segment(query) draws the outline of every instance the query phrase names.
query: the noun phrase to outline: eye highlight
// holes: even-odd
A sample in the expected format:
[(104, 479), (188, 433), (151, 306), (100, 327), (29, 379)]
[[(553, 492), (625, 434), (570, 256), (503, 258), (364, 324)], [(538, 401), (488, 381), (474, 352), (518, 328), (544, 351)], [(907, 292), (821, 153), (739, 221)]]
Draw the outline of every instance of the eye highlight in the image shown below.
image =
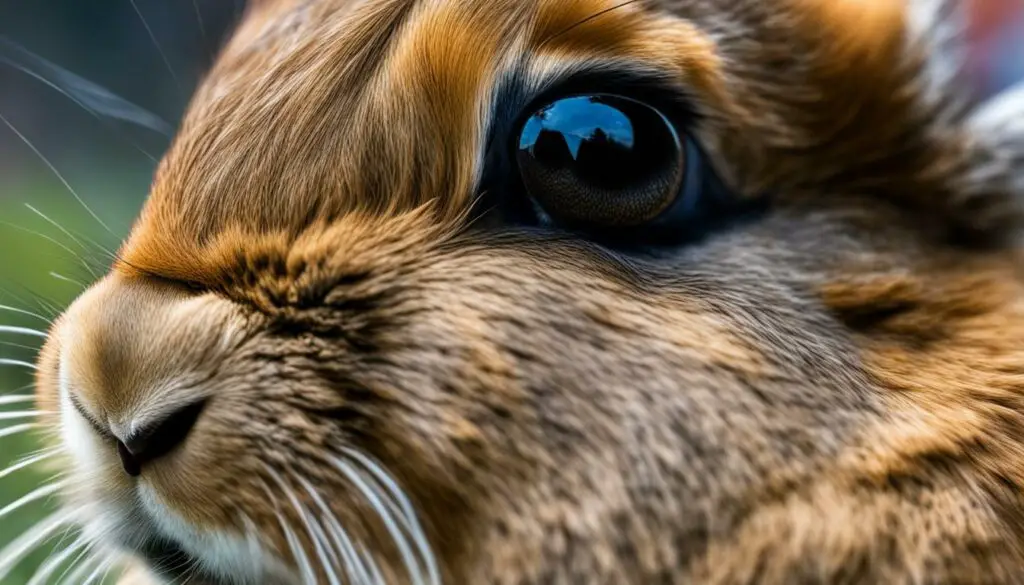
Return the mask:
[(677, 206), (693, 207), (700, 196), (699, 166), (700, 153), (681, 137), (675, 125), (657, 109), (634, 99), (610, 94), (593, 94), (568, 97), (549, 102), (528, 117), (519, 132), (515, 158), (527, 195), (555, 222), (566, 227), (589, 230), (642, 227), (671, 214)]

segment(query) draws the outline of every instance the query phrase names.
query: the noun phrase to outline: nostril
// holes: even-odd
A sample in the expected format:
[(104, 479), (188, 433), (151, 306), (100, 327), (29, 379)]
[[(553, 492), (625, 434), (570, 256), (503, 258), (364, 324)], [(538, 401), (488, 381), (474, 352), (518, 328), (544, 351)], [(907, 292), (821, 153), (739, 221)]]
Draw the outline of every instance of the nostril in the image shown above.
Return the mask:
[(133, 477), (140, 475), (142, 464), (155, 460), (168, 454), (185, 441), (205, 407), (205, 401), (199, 401), (180, 409), (161, 421), (137, 432), (123, 441), (118, 441), (118, 453), (126, 473)]
[(122, 441), (118, 440), (117, 445), (118, 454), (121, 460), (124, 469), (127, 474), (132, 477), (138, 477), (141, 473), (141, 464), (137, 458)]

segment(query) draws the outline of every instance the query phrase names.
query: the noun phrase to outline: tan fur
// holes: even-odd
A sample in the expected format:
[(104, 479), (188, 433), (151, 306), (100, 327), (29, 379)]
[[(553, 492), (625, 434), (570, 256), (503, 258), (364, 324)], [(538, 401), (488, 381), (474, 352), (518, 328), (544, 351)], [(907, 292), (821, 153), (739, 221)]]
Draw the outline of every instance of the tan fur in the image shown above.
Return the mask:
[[(152, 193), (111, 273), (76, 302), (58, 322), (40, 360), (39, 405), (75, 417), (58, 399), (59, 369), (83, 408), (105, 426), (159, 412), (202, 396), (209, 404), (183, 447), (146, 467), (140, 481), (197, 530), (239, 535), (247, 517), (286, 565), (298, 563), (278, 519), (300, 525), (269, 468), (299, 488), (301, 476), (323, 494), (341, 525), (378, 560), (387, 583), (408, 583), (401, 556), (375, 512), (330, 461), (350, 447), (379, 461), (413, 502), (446, 583), (1024, 583), (1024, 275), (1015, 239), (1022, 219), (1018, 192), (1024, 137), (980, 140), (948, 87), (948, 103), (929, 94), (927, 43), (912, 36), (907, 4), (893, 0), (571, 0), (262, 0), (255, 2), (198, 92), (155, 179)], [(594, 67), (657, 72), (696, 114), (691, 133), (737, 198), (765, 200), (770, 208), (758, 218), (656, 256), (629, 255), (565, 233), (522, 231), (480, 206), (495, 128), (518, 114), (494, 107), (509, 83), (530, 97), (567, 72)], [(84, 474), (87, 500), (131, 492), (108, 440), (100, 473)]]

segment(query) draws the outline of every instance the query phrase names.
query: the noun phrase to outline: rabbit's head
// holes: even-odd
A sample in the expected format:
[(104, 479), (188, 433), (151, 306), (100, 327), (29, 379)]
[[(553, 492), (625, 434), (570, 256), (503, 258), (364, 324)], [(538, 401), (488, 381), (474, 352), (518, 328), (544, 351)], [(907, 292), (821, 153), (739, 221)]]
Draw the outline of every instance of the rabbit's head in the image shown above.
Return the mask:
[(39, 362), (38, 397), (70, 478), (54, 526), (80, 525), (92, 545), (141, 560), (158, 581), (216, 585), (323, 583), (499, 584), (602, 583), (987, 582), (1012, 579), (1024, 564), (1024, 283), (1018, 244), (1024, 188), (1024, 107), (1012, 98), (985, 111), (974, 107), (956, 80), (947, 6), (925, 0), (263, 0), (255, 2), (198, 92), (156, 177), (150, 198), (110, 272), (56, 322)]

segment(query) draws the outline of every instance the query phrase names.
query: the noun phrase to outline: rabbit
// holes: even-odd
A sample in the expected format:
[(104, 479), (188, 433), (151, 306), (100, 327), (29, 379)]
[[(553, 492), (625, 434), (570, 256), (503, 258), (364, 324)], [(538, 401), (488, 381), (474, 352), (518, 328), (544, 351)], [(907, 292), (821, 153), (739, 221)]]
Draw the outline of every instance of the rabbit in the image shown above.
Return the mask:
[(59, 450), (62, 508), (29, 536), (80, 527), (90, 563), (106, 559), (128, 568), (121, 585), (555, 584), (1024, 583), (1024, 265), (1018, 236), (1024, 222), (1024, 90), (988, 104), (969, 95), (958, 73), (958, 4), (930, 0), (254, 0), (198, 89), (157, 171), (146, 203), (108, 272), (54, 322), (37, 363), (36, 397), (49, 445)]

